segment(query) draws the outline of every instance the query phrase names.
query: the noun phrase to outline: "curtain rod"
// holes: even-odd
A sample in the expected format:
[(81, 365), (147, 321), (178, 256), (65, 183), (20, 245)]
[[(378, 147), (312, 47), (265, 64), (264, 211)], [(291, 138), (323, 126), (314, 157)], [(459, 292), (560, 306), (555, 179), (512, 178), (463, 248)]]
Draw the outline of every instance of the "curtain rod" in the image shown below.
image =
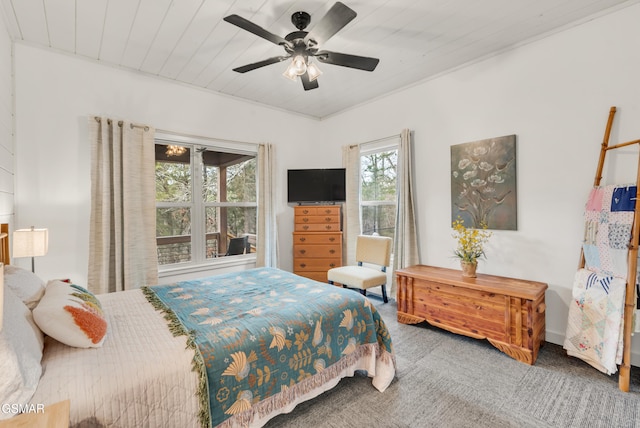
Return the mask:
[(391, 136), (383, 137), (378, 139), (372, 140), (357, 144), (351, 145), (348, 147), (352, 148), (360, 146), (364, 146), (367, 145), (381, 142), (392, 139), (401, 137), (401, 134), (396, 134)]
[[(149, 131), (150, 127), (146, 125), (130, 123), (130, 128), (132, 129), (135, 127), (144, 129), (144, 131)], [(125, 122), (121, 120), (117, 122), (118, 127), (122, 127), (124, 123)], [(94, 117), (97, 122), (101, 122), (102, 118), (97, 116)], [(110, 126), (112, 124), (112, 120), (107, 118), (107, 122)]]

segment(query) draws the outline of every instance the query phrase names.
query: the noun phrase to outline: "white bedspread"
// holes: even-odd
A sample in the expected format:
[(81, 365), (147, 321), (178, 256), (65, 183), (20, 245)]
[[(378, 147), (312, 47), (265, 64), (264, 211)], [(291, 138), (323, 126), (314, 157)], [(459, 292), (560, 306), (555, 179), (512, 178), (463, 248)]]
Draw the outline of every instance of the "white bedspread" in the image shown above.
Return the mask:
[(71, 427), (198, 427), (197, 375), (191, 370), (194, 351), (186, 348), (186, 336), (173, 337), (162, 314), (151, 306), (140, 290), (134, 290), (98, 296), (108, 318), (109, 328), (108, 335), (102, 347), (85, 349), (74, 348), (61, 344), (50, 338), (46, 338), (43, 362), (43, 375), (31, 403), (49, 404), (66, 399), (71, 399)]

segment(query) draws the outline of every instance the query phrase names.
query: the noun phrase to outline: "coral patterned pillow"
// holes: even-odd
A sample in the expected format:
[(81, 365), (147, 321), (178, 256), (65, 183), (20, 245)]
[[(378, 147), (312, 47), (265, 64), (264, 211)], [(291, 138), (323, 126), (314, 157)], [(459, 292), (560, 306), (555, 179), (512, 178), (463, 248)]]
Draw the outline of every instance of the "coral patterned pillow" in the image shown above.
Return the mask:
[(99, 347), (103, 344), (107, 329), (107, 322), (99, 300), (89, 291), (79, 286), (55, 280), (47, 284), (44, 295), (33, 311), (33, 316), (36, 323), (44, 333), (69, 346), (84, 348), (93, 347)]

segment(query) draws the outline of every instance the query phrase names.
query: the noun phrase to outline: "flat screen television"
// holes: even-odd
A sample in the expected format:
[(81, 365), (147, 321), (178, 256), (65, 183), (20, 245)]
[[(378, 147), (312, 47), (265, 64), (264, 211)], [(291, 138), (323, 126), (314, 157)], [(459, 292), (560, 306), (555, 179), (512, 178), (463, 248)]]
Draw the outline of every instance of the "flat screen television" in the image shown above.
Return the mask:
[(346, 200), (345, 181), (345, 168), (334, 168), (332, 169), (289, 169), (287, 175), (287, 190), (289, 203), (308, 203), (331, 202), (343, 202)]

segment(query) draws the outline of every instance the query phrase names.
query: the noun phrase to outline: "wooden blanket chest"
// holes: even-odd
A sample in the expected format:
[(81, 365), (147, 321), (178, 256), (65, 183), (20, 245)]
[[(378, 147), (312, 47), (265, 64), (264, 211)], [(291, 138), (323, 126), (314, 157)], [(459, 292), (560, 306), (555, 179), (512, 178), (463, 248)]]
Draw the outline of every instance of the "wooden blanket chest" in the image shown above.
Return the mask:
[(479, 339), (486, 339), (498, 349), (517, 360), (534, 365), (540, 347), (545, 341), (545, 292), (548, 286), (544, 283), (490, 275), (478, 274), (477, 278), (466, 278), (457, 270), (422, 265), (396, 270), (397, 281), (398, 321), (407, 324), (414, 324), (424, 321), (449, 331)]

